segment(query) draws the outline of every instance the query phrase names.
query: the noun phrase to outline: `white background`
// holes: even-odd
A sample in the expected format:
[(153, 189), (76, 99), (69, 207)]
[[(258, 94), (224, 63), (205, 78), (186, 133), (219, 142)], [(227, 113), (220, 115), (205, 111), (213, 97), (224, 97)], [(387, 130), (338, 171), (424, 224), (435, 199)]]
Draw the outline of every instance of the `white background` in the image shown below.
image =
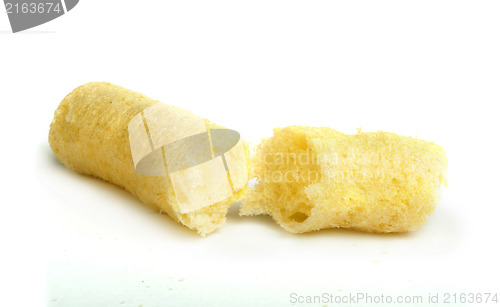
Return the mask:
[[(494, 1), (117, 1), (82, 0), (71, 12), (55, 20), (22, 33), (12, 34), (5, 12), (0, 13), (1, 191), (1, 305), (98, 306), (291, 306), (290, 294), (306, 295), (367, 293), (371, 295), (422, 295), (425, 303), (429, 294), (484, 292), (500, 292), (498, 237), (499, 189), (498, 105), (500, 101), (500, 2)], [(226, 226), (205, 238), (144, 207), (129, 194), (112, 185), (71, 172), (56, 161), (47, 143), (49, 125), (57, 105), (73, 88), (90, 81), (108, 81), (136, 90), (156, 99), (189, 109), (219, 124), (236, 129), (251, 142), (270, 134), (272, 128), (292, 124), (329, 126), (344, 132), (385, 130), (433, 141), (445, 148), (449, 159), (449, 187), (444, 189), (441, 203), (426, 225), (412, 234), (376, 235), (344, 230), (325, 230), (300, 236), (285, 232), (268, 217), (238, 217), (236, 205), (231, 209)]]

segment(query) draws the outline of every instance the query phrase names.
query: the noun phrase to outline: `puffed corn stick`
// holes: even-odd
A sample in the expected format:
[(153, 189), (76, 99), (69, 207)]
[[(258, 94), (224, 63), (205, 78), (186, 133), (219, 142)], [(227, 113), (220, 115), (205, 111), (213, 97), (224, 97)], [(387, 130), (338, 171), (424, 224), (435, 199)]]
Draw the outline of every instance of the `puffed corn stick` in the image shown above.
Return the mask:
[(245, 201), (240, 213), (242, 215), (268, 214), (288, 232), (300, 233), (327, 228), (350, 228), (370, 232), (403, 232), (415, 230), (426, 222), (428, 216), (432, 214), (439, 199), (440, 186), (445, 180), (447, 165), (447, 159), (442, 147), (430, 142), (385, 132), (364, 133), (359, 131), (353, 135), (347, 135), (330, 128), (320, 128), (297, 126), (274, 129), (274, 136), (264, 140), (259, 144), (251, 161), (251, 178), (257, 178), (257, 183)]
[[(95, 82), (86, 84), (77, 88), (64, 98), (57, 109), (50, 127), (49, 143), (56, 157), (67, 167), (80, 173), (94, 176), (115, 184), (124, 188), (143, 202), (166, 213), (175, 220), (203, 235), (210, 233), (225, 222), (225, 217), (229, 206), (245, 194), (248, 175), (248, 152), (246, 143), (233, 133), (229, 137), (236, 145), (227, 143), (227, 130), (197, 116), (191, 112), (178, 107), (163, 104), (136, 92), (108, 83)], [(216, 145), (215, 132), (222, 135)]]

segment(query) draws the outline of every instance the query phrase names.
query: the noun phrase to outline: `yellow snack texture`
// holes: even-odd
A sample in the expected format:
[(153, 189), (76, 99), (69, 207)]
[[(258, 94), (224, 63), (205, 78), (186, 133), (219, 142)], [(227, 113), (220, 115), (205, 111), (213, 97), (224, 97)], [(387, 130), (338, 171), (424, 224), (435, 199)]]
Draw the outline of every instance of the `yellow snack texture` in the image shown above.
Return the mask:
[[(181, 213), (171, 180), (168, 176), (145, 176), (136, 171), (130, 147), (128, 125), (132, 118), (159, 102), (141, 94), (113, 84), (101, 82), (93, 82), (78, 87), (65, 97), (55, 112), (53, 121), (50, 126), (49, 139), (49, 144), (57, 158), (67, 167), (77, 172), (99, 178), (124, 188), (145, 204), (152, 208), (168, 214), (171, 218), (196, 231), (203, 236), (212, 232), (225, 223), (227, 210), (231, 204), (239, 200), (247, 191), (246, 184), (240, 189), (224, 200), (187, 213)], [(182, 108), (170, 106), (173, 117), (192, 113)], [(224, 129), (207, 120), (204, 120), (207, 129)], [(243, 145), (247, 166), (249, 158), (247, 144), (243, 141)], [(247, 173), (241, 177), (248, 178), (248, 167), (242, 171)], [(231, 176), (238, 176), (232, 172)]]
[(240, 211), (241, 215), (268, 214), (287, 231), (294, 233), (301, 233), (328, 228), (350, 228), (362, 231), (383, 233), (412, 231), (423, 225), (434, 210), (439, 200), (440, 187), (442, 183), (446, 183), (447, 159), (444, 150), (439, 146), (431, 142), (381, 131), (365, 133), (358, 130), (358, 134), (348, 135), (330, 128), (320, 127), (289, 126), (284, 128), (275, 128), (273, 136), (262, 141), (256, 148), (256, 152), (252, 157), (250, 178), (257, 178), (256, 185), (251, 190)]

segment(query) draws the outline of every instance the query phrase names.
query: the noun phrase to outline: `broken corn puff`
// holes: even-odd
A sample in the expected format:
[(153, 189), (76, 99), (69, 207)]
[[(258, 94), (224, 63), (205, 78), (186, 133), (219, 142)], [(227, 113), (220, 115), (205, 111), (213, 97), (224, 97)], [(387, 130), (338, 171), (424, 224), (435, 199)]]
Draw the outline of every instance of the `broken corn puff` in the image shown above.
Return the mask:
[[(247, 189), (246, 185), (248, 177), (248, 152), (246, 143), (233, 131), (230, 138), (234, 143), (229, 146), (224, 141), (229, 130), (214, 124), (182, 108), (164, 104), (133, 91), (109, 83), (95, 82), (78, 87), (65, 97), (55, 112), (49, 134), (49, 144), (57, 158), (67, 167), (80, 173), (94, 176), (124, 188), (144, 203), (166, 213), (175, 220), (204, 236), (213, 231), (225, 222), (228, 207), (243, 196)], [(215, 144), (216, 133), (225, 135)], [(185, 151), (176, 155), (175, 149)], [(197, 159), (203, 160), (196, 164)]]
[(274, 135), (259, 144), (251, 161), (251, 178), (256, 178), (256, 184), (249, 194), (240, 211), (241, 215), (268, 214), (287, 231), (294, 233), (302, 233), (327, 228), (349, 228), (369, 232), (403, 232), (412, 231), (423, 225), (434, 210), (439, 199), (440, 186), (446, 180), (447, 160), (445, 153), (441, 147), (431, 142), (384, 132), (365, 133), (360, 131), (353, 135), (347, 135), (330, 128), (322, 128), (297, 126), (274, 129)]

